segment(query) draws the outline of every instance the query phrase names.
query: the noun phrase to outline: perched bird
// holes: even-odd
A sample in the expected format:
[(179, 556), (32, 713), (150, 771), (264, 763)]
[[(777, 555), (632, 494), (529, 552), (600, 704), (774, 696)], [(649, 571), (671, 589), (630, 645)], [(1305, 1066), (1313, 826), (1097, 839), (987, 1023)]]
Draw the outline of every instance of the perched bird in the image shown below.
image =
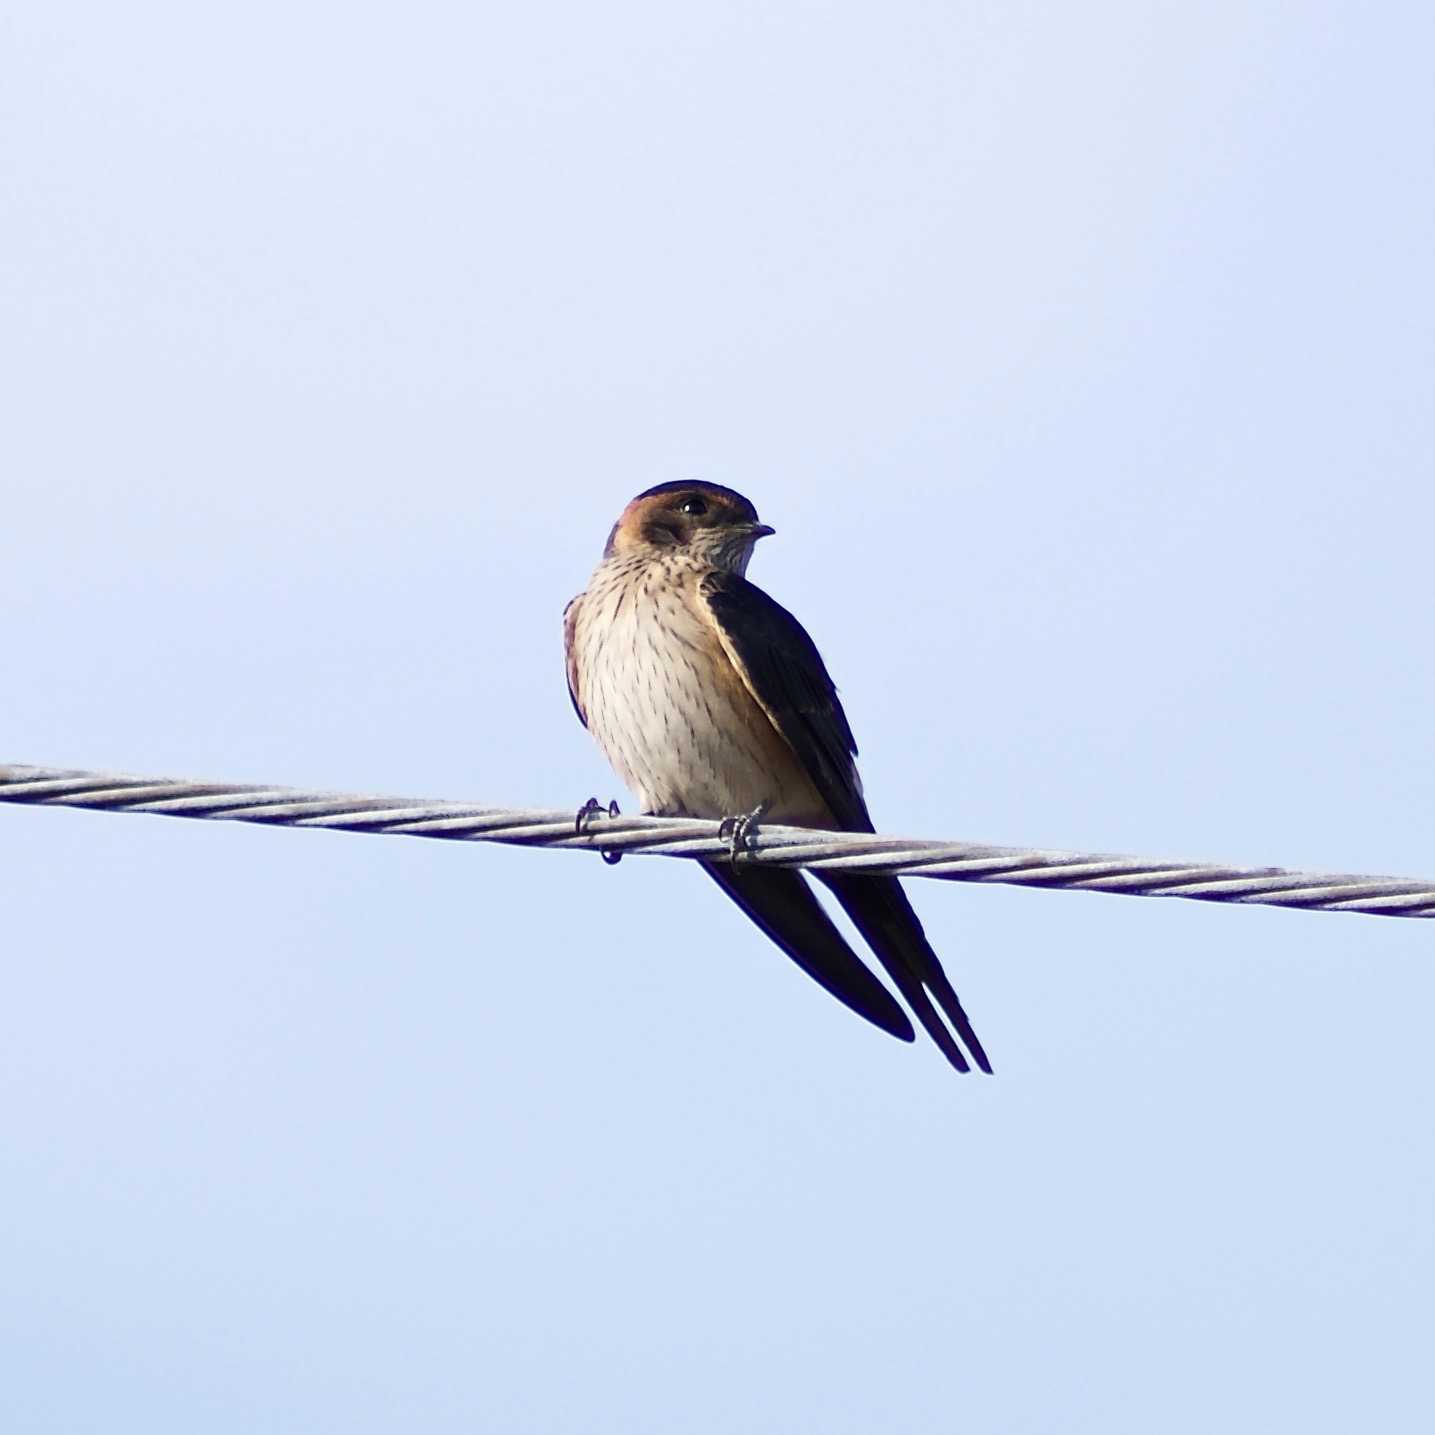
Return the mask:
[[(647, 490), (624, 507), (586, 590), (570, 603), (563, 614), (568, 683), (574, 709), (647, 814), (725, 819), (760, 812), (775, 822), (847, 831), (873, 832), (855, 761), (857, 745), (816, 645), (794, 617), (744, 576), (756, 541), (772, 533), (748, 500), (729, 488), (702, 482), (668, 482)], [(907, 1042), (915, 1038), (907, 1014), (839, 933), (800, 871), (717, 861), (700, 865), (781, 949), (833, 995), (881, 1029)], [(844, 908), (921, 1024), (957, 1071), (969, 1071), (968, 1057), (989, 1074), (991, 1065), (900, 884), (895, 878), (815, 872)]]

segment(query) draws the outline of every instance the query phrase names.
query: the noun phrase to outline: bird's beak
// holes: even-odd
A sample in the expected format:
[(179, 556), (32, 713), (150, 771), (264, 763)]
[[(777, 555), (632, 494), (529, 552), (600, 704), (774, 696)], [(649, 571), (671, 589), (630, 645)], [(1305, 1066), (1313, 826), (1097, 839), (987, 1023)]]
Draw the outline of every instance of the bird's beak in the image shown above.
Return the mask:
[(754, 541), (774, 534), (776, 530), (766, 524), (757, 523), (748, 525), (748, 530), (750, 535)]

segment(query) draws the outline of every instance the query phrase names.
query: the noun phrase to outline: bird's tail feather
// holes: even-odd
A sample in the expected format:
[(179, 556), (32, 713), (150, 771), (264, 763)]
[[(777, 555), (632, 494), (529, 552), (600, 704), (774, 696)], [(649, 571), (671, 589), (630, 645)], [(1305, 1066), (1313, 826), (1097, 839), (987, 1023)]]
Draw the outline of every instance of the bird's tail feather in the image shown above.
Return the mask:
[[(953, 1029), (980, 1070), (991, 1075), (991, 1064), (906, 895), (895, 878), (813, 873), (828, 886), (873, 950), (926, 1031), (957, 1071), (969, 1071), (968, 1061), (952, 1035)], [(940, 1016), (931, 998), (940, 1006)]]
[(726, 862), (702, 862), (702, 866), (720, 887), (798, 966), (845, 1005), (888, 1033), (909, 1043), (916, 1035), (906, 1014), (881, 982), (859, 959), (824, 910), (800, 872), (781, 869), (739, 869)]

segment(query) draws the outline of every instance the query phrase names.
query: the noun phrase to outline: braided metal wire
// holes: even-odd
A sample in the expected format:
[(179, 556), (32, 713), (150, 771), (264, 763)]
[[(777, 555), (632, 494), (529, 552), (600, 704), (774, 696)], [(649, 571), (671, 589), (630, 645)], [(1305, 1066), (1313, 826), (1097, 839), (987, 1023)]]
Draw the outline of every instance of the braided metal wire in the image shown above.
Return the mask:
[[(580, 825), (572, 811), (506, 809), (451, 801), (330, 793), (272, 786), (169, 779), (19, 765), (0, 766), (0, 801), (373, 833), (699, 859), (728, 859), (734, 842), (717, 821), (600, 814)], [(744, 836), (737, 861), (757, 864), (1068, 889), (1410, 917), (1435, 917), (1435, 882), (1374, 876), (1342, 875), (1053, 850), (1001, 847), (978, 843), (905, 839), (762, 824)]]

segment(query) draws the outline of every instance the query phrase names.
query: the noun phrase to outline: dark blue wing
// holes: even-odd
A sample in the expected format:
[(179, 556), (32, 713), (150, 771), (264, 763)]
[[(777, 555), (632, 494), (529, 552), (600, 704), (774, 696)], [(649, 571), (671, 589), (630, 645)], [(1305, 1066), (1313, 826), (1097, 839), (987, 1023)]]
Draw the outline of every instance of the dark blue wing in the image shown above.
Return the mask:
[(841, 829), (856, 831), (873, 831), (854, 762), (857, 746), (832, 680), (812, 640), (792, 614), (743, 577), (726, 571), (710, 573), (702, 580), (699, 592), (709, 609), (724, 647), (752, 694), (794, 752), (825, 801)]

